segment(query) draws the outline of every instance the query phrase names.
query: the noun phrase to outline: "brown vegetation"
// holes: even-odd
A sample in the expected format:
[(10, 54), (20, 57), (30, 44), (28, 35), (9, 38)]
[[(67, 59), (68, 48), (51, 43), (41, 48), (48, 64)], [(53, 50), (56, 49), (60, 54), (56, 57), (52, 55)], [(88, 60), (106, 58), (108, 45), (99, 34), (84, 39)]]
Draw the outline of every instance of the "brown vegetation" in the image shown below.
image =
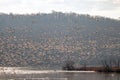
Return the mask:
[[(103, 72), (107, 72), (107, 73), (111, 72), (115, 72), (120, 73), (120, 68), (119, 63), (120, 63), (118, 58), (116, 61), (114, 60), (109, 59), (111, 60), (103, 60), (102, 62), (102, 66), (100, 67), (89, 67), (85, 66), (76, 68), (74, 65), (75, 63), (72, 61), (71, 60), (67, 61), (66, 62), (62, 69), (65, 70), (71, 70), (84, 71), (90, 71)], [(114, 63), (114, 64), (113, 65), (113, 63)]]

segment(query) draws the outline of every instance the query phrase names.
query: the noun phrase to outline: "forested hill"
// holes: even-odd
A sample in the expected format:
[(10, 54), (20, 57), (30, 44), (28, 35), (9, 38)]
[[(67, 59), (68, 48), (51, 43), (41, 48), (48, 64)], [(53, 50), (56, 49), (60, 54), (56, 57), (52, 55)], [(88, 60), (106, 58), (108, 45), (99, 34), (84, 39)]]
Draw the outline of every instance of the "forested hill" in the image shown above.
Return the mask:
[(74, 13), (53, 12), (48, 14), (44, 13), (34, 14), (25, 15), (5, 14), (0, 14), (0, 66), (37, 66), (46, 69), (56, 68), (57, 69), (61, 67), (66, 60), (72, 60), (79, 64), (95, 65), (99, 65), (101, 64), (101, 60), (113, 60), (119, 58), (120, 58), (120, 20), (117, 20), (103, 17), (86, 15), (82, 15)]

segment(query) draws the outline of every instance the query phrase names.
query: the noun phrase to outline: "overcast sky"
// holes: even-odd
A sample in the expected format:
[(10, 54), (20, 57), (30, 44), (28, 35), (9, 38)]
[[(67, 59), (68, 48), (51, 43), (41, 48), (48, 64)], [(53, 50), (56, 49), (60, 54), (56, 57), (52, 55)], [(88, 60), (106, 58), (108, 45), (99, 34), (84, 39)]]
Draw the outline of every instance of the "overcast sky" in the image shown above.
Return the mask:
[(0, 0), (0, 12), (3, 13), (15, 13), (19, 14), (32, 13), (39, 13), (37, 12), (44, 13), (48, 13), (52, 11), (52, 10), (64, 12), (75, 12), (80, 14), (84, 14), (97, 15), (109, 17), (118, 19), (116, 18), (120, 17), (120, 0)]

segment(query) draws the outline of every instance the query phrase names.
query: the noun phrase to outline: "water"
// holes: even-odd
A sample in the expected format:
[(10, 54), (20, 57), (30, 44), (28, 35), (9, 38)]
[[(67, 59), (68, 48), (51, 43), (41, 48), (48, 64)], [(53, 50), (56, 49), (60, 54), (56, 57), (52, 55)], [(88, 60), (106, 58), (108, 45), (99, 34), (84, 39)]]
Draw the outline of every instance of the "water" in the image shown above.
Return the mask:
[(110, 74), (106, 73), (99, 73), (91, 71), (86, 71), (88, 72), (84, 71), (69, 71), (53, 70), (33, 70), (26, 68), (22, 69), (24, 68), (0, 68), (0, 80), (120, 80), (120, 74), (114, 73), (108, 73)]

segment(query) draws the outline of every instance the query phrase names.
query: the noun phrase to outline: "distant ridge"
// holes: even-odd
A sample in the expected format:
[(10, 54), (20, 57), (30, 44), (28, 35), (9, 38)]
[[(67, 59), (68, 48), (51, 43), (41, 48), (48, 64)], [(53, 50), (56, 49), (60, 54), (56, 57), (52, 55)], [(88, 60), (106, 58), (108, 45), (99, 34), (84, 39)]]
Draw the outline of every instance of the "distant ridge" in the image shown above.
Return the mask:
[(43, 69), (57, 69), (61, 68), (65, 61), (69, 59), (75, 61), (77, 66), (78, 65), (82, 65), (81, 66), (85, 64), (89, 66), (93, 65), (98, 66), (100, 66), (102, 60), (114, 60), (118, 58), (120, 58), (120, 20), (118, 20), (97, 16), (93, 16), (80, 14), (72, 13), (53, 12), (48, 14), (43, 13), (23, 15), (13, 14), (5, 14), (1, 13), (0, 16), (0, 66), (17, 66), (21, 67), (32, 66), (39, 67)]

